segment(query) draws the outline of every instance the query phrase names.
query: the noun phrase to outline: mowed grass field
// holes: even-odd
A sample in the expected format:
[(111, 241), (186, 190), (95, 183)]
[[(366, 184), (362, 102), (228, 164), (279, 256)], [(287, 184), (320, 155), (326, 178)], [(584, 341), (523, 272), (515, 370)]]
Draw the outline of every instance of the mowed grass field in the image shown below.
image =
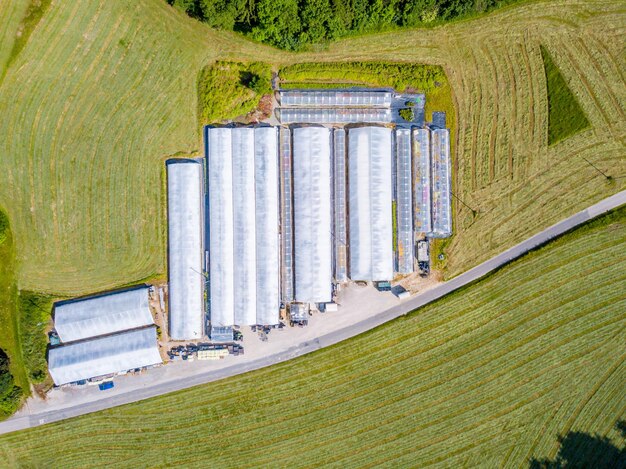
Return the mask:
[[(86, 293), (166, 274), (164, 159), (173, 154), (192, 154), (202, 147), (197, 121), (196, 80), (202, 67), (216, 60), (264, 61), (278, 67), (298, 62), (380, 60), (443, 65), (453, 93), (457, 123), (454, 191), (471, 209), (454, 202), (455, 237), (444, 245), (448, 277), (458, 274), (549, 225), (625, 187), (626, 88), (624, 67), (626, 15), (620, 0), (590, 0), (536, 1), (499, 10), (485, 17), (425, 30), (404, 30), (343, 40), (314, 53), (287, 53), (247, 41), (235, 34), (213, 31), (158, 0), (120, 1), (104, 2), (53, 2), (33, 31), (28, 42), (11, 65), (0, 88), (0, 134), (11, 137), (0, 139), (0, 164), (3, 168), (0, 203), (9, 214), (17, 248), (18, 287), (22, 289), (68, 295)], [(592, 127), (549, 148), (547, 144), (548, 105), (540, 45), (544, 45), (588, 116)], [(0, 12), (0, 31), (5, 36), (16, 26), (23, 3), (3, 2)], [(587, 163), (585, 158), (615, 178), (610, 184)], [(11, 41), (2, 41), (0, 57), (4, 57)]]
[(112, 467), (210, 466), (215, 467), (308, 467), (327, 464), (335, 467), (406, 466), (485, 467), (526, 467), (531, 458), (554, 458), (559, 448), (557, 437), (575, 431), (607, 437), (618, 447), (624, 447), (615, 423), (626, 418), (626, 350), (626, 208), (584, 227), (516, 261), (491, 276), (422, 309), (355, 338), (286, 363), (162, 397), (0, 437), (0, 464), (4, 467), (93, 467), (105, 462)]

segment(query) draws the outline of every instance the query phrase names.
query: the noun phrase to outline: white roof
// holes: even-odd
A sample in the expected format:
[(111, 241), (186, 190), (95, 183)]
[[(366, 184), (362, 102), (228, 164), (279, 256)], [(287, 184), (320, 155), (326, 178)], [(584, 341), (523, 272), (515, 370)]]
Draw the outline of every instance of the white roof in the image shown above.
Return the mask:
[(55, 384), (59, 385), (100, 376), (161, 363), (162, 362), (157, 345), (156, 327), (151, 327), (135, 330), (93, 339), (85, 340), (62, 346), (49, 349), (49, 370)]
[(234, 325), (234, 297), (235, 293), (234, 276), (234, 236), (233, 195), (233, 157), (232, 134), (230, 128), (209, 128), (208, 133), (208, 182), (209, 204), (209, 251), (210, 273), (210, 311), (211, 327), (225, 327)]
[(279, 208), (278, 155), (278, 133), (275, 127), (251, 128), (208, 128), (209, 244), (211, 328), (226, 327), (234, 325), (278, 324), (280, 303)]
[(279, 237), (279, 192), (278, 169), (278, 138), (277, 127), (259, 127), (254, 129), (255, 143), (256, 205), (257, 281), (256, 289), (257, 309), (256, 324), (265, 325), (277, 324), (279, 320), (280, 298), (280, 272)]
[(293, 129), (293, 170), (295, 265), (295, 301), (312, 303), (330, 302), (332, 298), (332, 248), (330, 154), (330, 130), (322, 127), (303, 127)]
[(169, 161), (167, 166), (168, 180), (168, 214), (169, 276), (169, 327), (170, 337), (175, 340), (197, 339), (203, 337), (203, 290), (204, 278), (202, 274), (202, 186), (202, 165), (196, 160), (182, 160)]
[(382, 281), (393, 279), (392, 195), (392, 182), (391, 129), (383, 127), (362, 127), (350, 129), (348, 133), (349, 167), (349, 222), (350, 276), (354, 280)]
[(72, 301), (55, 305), (54, 324), (60, 339), (64, 342), (69, 342), (91, 337), (103, 335), (153, 324), (153, 318), (148, 305), (148, 286), (116, 293), (104, 294), (96, 297)]
[[(234, 299), (234, 323), (240, 325), (256, 325), (257, 307), (257, 268), (256, 263), (257, 249), (256, 227), (255, 162), (254, 156), (255, 142), (255, 131), (251, 128), (238, 128), (231, 131), (232, 141), (233, 211), (234, 249), (234, 273), (236, 284)], [(220, 278), (215, 281), (220, 282)]]

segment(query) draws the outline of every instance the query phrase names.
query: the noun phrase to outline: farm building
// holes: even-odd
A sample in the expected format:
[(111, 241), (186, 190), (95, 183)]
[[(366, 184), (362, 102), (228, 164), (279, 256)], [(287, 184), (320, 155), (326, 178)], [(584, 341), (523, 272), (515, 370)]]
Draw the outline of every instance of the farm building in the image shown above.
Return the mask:
[(293, 196), (295, 260), (294, 264), (295, 276), (295, 301), (309, 303), (331, 302), (332, 298), (332, 244), (331, 207), (331, 130), (324, 127), (309, 126), (293, 128), (292, 132), (293, 138)]
[(202, 164), (195, 160), (170, 160), (167, 165), (168, 221), (169, 293), (169, 334), (173, 340), (199, 339), (204, 335), (203, 320), (203, 290), (205, 279), (203, 275), (202, 242), (203, 227), (202, 188)]
[(149, 287), (143, 286), (138, 288), (117, 292), (113, 292), (87, 298), (62, 302), (55, 304), (54, 311), (54, 321), (56, 332), (62, 342), (72, 342), (91, 337), (109, 334), (153, 324), (153, 318), (149, 308), (148, 301)]
[(380, 281), (393, 280), (393, 241), (392, 218), (392, 130), (385, 127), (359, 127), (348, 130), (348, 180), (350, 263), (350, 278), (354, 280)]
[(208, 188), (208, 249), (210, 290), (209, 295), (211, 328), (223, 330), (234, 325), (277, 324), (280, 305), (279, 200), (278, 135), (276, 127), (236, 128), (213, 128), (206, 128)]
[(157, 344), (156, 327), (146, 327), (144, 328), (85, 340), (49, 349), (49, 371), (56, 385), (60, 385), (117, 373), (162, 363)]

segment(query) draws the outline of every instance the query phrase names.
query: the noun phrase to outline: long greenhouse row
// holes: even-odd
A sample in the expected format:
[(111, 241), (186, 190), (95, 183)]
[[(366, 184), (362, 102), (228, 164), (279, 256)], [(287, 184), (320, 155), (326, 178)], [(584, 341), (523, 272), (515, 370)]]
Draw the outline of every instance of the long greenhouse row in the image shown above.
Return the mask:
[(207, 161), (209, 282), (209, 298), (211, 327), (221, 328), (235, 325), (276, 324), (278, 320), (280, 291), (279, 274), (279, 231), (278, 136), (276, 127), (259, 127), (255, 128), (207, 128)]
[(409, 274), (415, 270), (415, 242), (422, 237), (445, 237), (451, 233), (449, 140), (448, 131), (374, 125), (335, 129), (319, 125), (291, 126), (207, 127), (205, 131), (206, 149), (206, 180), (203, 188), (201, 162), (186, 159), (168, 165), (170, 244), (170, 333), (173, 339), (194, 339), (205, 335), (205, 310), (210, 326), (211, 337), (232, 337), (232, 327), (244, 325), (272, 325), (278, 323), (281, 304), (298, 303), (320, 304), (334, 302), (334, 284), (349, 281), (392, 281), (394, 273)]

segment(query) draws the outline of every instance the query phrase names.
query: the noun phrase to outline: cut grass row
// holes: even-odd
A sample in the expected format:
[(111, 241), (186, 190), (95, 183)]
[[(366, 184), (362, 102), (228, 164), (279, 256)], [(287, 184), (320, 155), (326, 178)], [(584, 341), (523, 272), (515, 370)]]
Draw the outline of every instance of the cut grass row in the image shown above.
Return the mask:
[(553, 458), (558, 448), (557, 436), (579, 431), (619, 440), (614, 422), (625, 417), (626, 399), (621, 389), (626, 376), (623, 344), (626, 338), (626, 211), (625, 207), (566, 235), (516, 261), (488, 277), (415, 312), (348, 341), (286, 363), (184, 391), (74, 419), (0, 437), (0, 460), (6, 465), (55, 465), (91, 467), (104, 456), (112, 467), (146, 465), (243, 465), (249, 467), (276, 464), (294, 467), (331, 464), (339, 466), (385, 465), (521, 467), (532, 458)]
[[(454, 206), (454, 239), (442, 247), (448, 276), (456, 275), (553, 223), (625, 187), (626, 162), (623, 157), (623, 139), (626, 132), (623, 56), (624, 13), (618, 0), (535, 2), (497, 11), (480, 19), (424, 30), (406, 30), (339, 41), (318, 52), (295, 54), (273, 50), (229, 33), (213, 31), (164, 4), (145, 0), (129, 3), (116, 0), (111, 2), (53, 2), (0, 84), (1, 134), (13, 136), (0, 141), (0, 164), (6, 169), (0, 189), (0, 205), (9, 208), (17, 247), (18, 282), (21, 289), (70, 295), (92, 292), (165, 273), (165, 221), (162, 162), (169, 154), (193, 152), (201, 148), (198, 120), (197, 81), (201, 68), (218, 60), (267, 62), (276, 69), (297, 63), (378, 61), (441, 65), (446, 72), (449, 87), (435, 88), (427, 100), (428, 111), (449, 106), (456, 119), (454, 193), (474, 211), (459, 203)], [(545, 45), (587, 115), (592, 127), (548, 148), (548, 101), (540, 45)], [(609, 186), (585, 159), (616, 179)], [(16, 23), (0, 15), (2, 28)]]

